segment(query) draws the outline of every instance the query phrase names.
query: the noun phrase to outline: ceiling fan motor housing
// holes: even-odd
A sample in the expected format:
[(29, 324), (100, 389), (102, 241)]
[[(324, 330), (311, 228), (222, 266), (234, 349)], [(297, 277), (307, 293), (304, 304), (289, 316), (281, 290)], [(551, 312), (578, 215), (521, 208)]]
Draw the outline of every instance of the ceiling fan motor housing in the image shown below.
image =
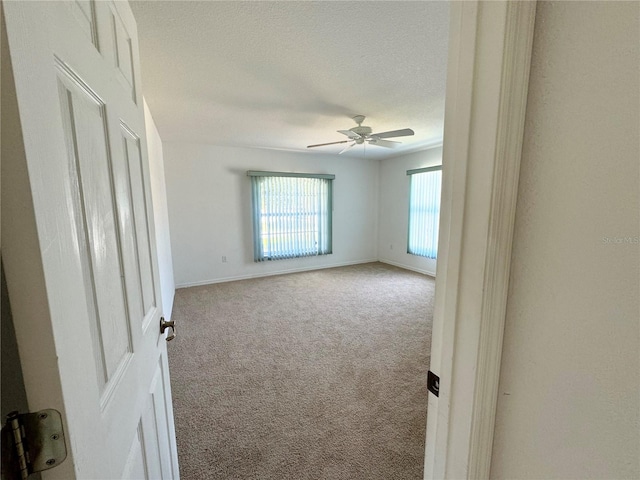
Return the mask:
[(362, 136), (366, 136), (372, 133), (372, 131), (371, 127), (367, 126), (358, 126), (350, 129), (352, 131), (357, 134)]

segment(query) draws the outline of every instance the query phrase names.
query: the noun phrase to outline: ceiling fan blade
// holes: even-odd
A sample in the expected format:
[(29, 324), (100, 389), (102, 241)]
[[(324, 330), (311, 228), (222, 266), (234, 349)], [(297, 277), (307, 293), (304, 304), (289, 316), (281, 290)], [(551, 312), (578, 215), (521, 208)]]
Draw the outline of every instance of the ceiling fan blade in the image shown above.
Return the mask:
[(352, 143), (346, 147), (341, 151), (338, 153), (341, 154), (345, 152), (357, 144), (358, 143), (354, 142)]
[(372, 137), (384, 138), (388, 138), (414, 135), (415, 132), (410, 128), (405, 129), (376, 133), (369, 135)]
[(354, 140), (357, 139), (358, 139), (362, 137), (358, 134), (350, 130), (338, 130), (338, 132), (343, 134)]
[(307, 148), (319, 147), (324, 146), (338, 144), (346, 143), (349, 141), (347, 140), (343, 140), (345, 141), (332, 142), (319, 144), (309, 145), (308, 144)]
[(383, 147), (390, 148), (394, 148), (401, 144), (401, 142), (384, 140), (380, 139), (376, 137), (374, 137), (369, 140), (370, 144)]

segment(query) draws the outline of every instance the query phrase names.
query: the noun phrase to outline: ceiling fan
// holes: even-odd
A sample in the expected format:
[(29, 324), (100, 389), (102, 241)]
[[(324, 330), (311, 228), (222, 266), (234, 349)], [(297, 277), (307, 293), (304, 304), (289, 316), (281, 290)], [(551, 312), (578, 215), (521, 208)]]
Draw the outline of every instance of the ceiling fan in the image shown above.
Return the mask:
[(311, 148), (331, 145), (349, 143), (339, 154), (343, 153), (356, 145), (364, 144), (366, 142), (369, 144), (389, 148), (394, 148), (402, 142), (384, 140), (387, 138), (391, 138), (414, 135), (414, 131), (408, 128), (404, 129), (377, 133), (372, 133), (371, 127), (361, 125), (365, 118), (363, 115), (357, 115), (352, 118), (358, 125), (348, 130), (338, 130), (338, 132), (348, 136), (349, 140), (310, 145), (306, 148)]

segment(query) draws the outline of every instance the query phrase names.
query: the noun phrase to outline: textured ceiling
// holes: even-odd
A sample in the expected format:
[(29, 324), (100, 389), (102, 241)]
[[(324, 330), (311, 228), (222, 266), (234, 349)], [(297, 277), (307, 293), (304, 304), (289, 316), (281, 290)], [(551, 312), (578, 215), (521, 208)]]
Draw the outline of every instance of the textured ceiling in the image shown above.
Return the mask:
[(200, 1), (132, 1), (139, 32), (144, 92), (163, 140), (325, 153), (338, 153), (344, 145), (307, 149), (306, 145), (347, 139), (335, 130), (356, 127), (351, 117), (357, 114), (367, 115), (364, 125), (372, 126), (373, 133), (412, 127), (416, 136), (397, 138), (403, 145), (396, 149), (356, 146), (343, 155), (383, 158), (420, 149), (438, 142), (442, 139), (449, 14), (447, 2), (413, 1)]

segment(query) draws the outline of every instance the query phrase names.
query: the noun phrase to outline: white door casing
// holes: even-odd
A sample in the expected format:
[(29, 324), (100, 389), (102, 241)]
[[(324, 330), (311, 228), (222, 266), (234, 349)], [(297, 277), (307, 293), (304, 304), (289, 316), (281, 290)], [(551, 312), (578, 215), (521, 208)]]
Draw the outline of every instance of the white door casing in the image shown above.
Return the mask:
[(535, 15), (535, 2), (502, 1), (496, 2), (452, 2), (444, 134), (442, 203), (431, 362), (431, 370), (440, 376), (439, 398), (429, 395), (424, 479), (489, 478), (499, 378), (512, 241)]
[(135, 20), (126, 2), (77, 1), (55, 2), (3, 2), (22, 138), (10, 138), (16, 154), (2, 161), (3, 257), (30, 410), (54, 407), (63, 413), (69, 455), (63, 464), (45, 473), (44, 478), (179, 478), (165, 341), (159, 330), (161, 307)]

